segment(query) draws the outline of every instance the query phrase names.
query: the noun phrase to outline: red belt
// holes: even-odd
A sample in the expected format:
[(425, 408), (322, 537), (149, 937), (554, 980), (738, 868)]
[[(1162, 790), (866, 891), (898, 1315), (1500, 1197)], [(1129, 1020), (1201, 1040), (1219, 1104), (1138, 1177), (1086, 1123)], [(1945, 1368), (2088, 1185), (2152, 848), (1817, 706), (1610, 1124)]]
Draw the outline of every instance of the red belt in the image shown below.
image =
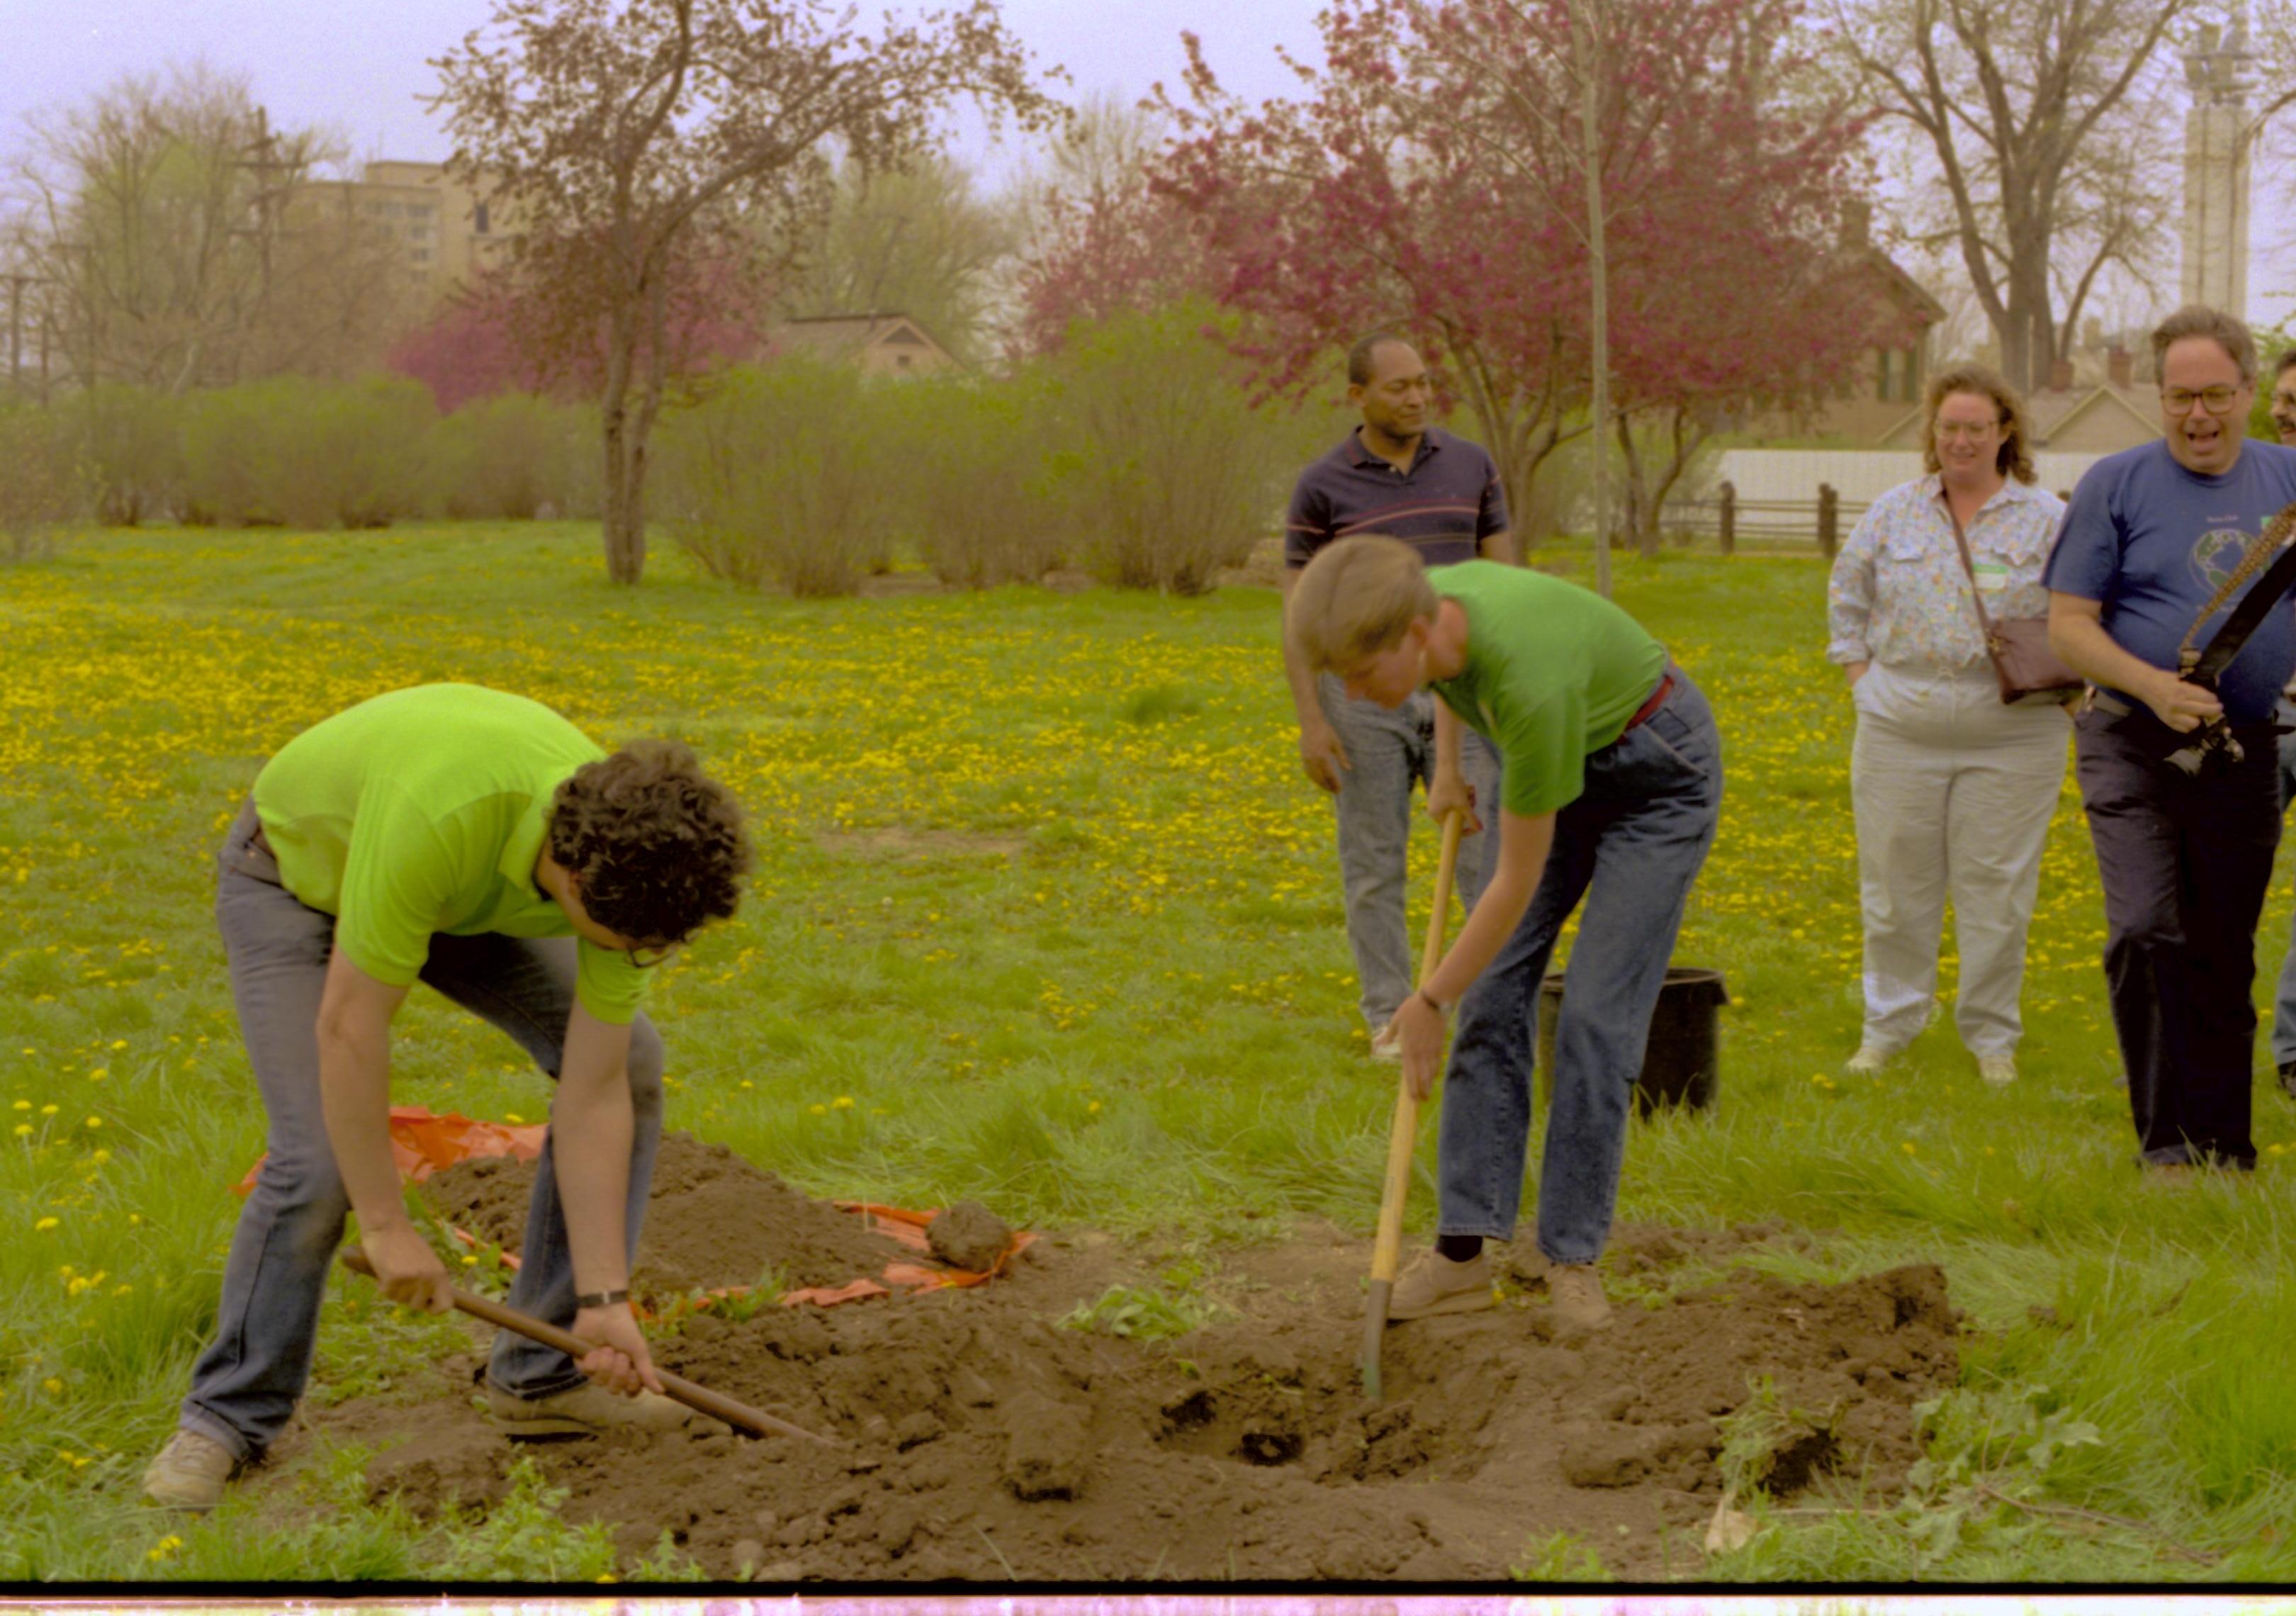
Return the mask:
[(1663, 703), (1674, 687), (1674, 682), (1670, 670), (1663, 674), (1660, 682), (1648, 698), (1627, 722), (1621, 733), (1633, 729), (1644, 722), (1653, 715)]

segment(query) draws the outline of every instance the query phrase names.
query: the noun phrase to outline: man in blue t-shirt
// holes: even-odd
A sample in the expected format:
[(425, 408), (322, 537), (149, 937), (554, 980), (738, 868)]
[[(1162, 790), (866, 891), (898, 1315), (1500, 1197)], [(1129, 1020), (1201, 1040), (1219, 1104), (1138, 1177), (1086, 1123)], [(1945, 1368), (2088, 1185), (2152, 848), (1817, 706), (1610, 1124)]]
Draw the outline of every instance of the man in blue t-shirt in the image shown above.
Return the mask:
[[(2267, 616), (2210, 692), (2177, 677), (2180, 647), (2203, 648), (2242, 589), (2209, 610), (2262, 526), (2296, 498), (2296, 448), (2243, 441), (2256, 385), (2256, 347), (2243, 324), (2214, 309), (2185, 308), (2152, 333), (2165, 439), (2103, 458), (2079, 482), (2046, 570), (2052, 645), (2096, 688), (2075, 726), (2077, 772), (2097, 856), (2108, 922), (2105, 970), (2144, 1167), (2175, 1177), (2195, 1166), (2253, 1169), (2251, 1106), (2255, 932), (2280, 831), (2272, 717), (2277, 694), (2296, 669), (2296, 613), (2284, 606)], [(2166, 760), (2185, 734), (2221, 714), (2244, 753), (2190, 775)]]
[[(1376, 533), (1407, 543), (1428, 567), (1488, 558), (1513, 561), (1502, 488), (1491, 457), (1480, 447), (1429, 424), (1433, 396), (1426, 366), (1410, 342), (1383, 331), (1356, 341), (1347, 357), (1348, 398), (1361, 413), (1361, 425), (1300, 474), (1287, 516), (1283, 591), (1287, 610), (1298, 576), (1316, 554), (1340, 537)], [(1284, 665), (1299, 721), (1300, 763), (1310, 780), (1334, 798), (1348, 933), (1358, 971), (1361, 1007), (1375, 1058), (1396, 1059), (1397, 1045), (1381, 1036), (1413, 988), (1405, 906), (1406, 863), (1414, 783), (1431, 783), (1435, 767), (1433, 698), (1423, 691), (1392, 711), (1349, 697), (1330, 675), (1319, 678), (1300, 661), (1286, 635)], [(1463, 840), (1456, 869), (1463, 906), (1471, 909), (1487, 881), (1495, 840), (1479, 833)], [(1466, 783), (1484, 808), (1496, 798), (1498, 755), (1482, 737), (1470, 734), (1461, 761)]]

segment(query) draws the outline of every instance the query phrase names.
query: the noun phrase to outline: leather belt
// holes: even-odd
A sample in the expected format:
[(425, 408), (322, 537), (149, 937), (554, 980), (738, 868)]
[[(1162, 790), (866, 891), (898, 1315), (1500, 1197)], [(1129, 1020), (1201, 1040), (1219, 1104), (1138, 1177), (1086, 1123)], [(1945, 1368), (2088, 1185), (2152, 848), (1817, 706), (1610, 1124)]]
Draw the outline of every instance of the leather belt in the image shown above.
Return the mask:
[(1630, 731), (1648, 720), (1660, 708), (1671, 693), (1676, 684), (1670, 669), (1663, 673), (1660, 680), (1651, 694), (1629, 718), (1620, 733)]

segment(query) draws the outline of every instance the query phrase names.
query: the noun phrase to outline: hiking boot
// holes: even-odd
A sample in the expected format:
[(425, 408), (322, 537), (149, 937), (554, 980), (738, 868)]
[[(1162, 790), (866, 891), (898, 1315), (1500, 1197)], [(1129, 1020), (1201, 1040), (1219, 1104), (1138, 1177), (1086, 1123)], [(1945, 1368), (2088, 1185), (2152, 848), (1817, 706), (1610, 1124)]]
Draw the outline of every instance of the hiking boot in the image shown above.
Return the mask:
[(1431, 1317), (1490, 1308), (1495, 1305), (1492, 1270), (1487, 1249), (1464, 1263), (1452, 1260), (1430, 1249), (1416, 1258), (1394, 1284), (1387, 1315), (1390, 1322), (1402, 1322)]
[(142, 1484), (144, 1494), (152, 1502), (168, 1507), (202, 1512), (215, 1508), (239, 1466), (236, 1457), (224, 1444), (191, 1429), (178, 1429), (145, 1469)]
[(611, 1430), (632, 1429), (664, 1433), (689, 1430), (697, 1433), (729, 1431), (726, 1423), (660, 1395), (644, 1390), (629, 1399), (587, 1380), (574, 1387), (535, 1399), (520, 1398), (488, 1383), (486, 1389), (491, 1415), (497, 1429), (513, 1439), (570, 1435), (597, 1435)]
[(1570, 1335), (1603, 1329), (1611, 1322), (1611, 1312), (1599, 1276), (1592, 1264), (1554, 1264), (1547, 1270), (1546, 1282), (1558, 1331)]
[(1983, 1081), (1993, 1087), (2005, 1087), (2013, 1082), (2017, 1075), (2014, 1056), (2005, 1054), (1979, 1056), (1977, 1062), (1979, 1072)]

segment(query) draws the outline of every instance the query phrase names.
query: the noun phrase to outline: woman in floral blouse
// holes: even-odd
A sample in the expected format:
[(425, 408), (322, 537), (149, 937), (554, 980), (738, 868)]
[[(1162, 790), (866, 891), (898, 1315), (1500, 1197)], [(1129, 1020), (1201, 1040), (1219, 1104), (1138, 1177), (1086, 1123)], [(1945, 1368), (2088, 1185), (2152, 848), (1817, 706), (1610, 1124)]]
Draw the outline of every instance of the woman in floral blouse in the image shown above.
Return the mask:
[(2062, 787), (2070, 725), (2060, 704), (2004, 705), (1988, 655), (1953, 524), (1959, 519), (1988, 614), (2003, 619), (2046, 613), (2040, 575), (2064, 506), (2034, 485), (2028, 420), (2020, 397), (1991, 369), (1964, 365), (1939, 373), (1927, 387), (1921, 441), (1927, 475), (1887, 492), (1870, 507), (1836, 560), (1829, 590), (1830, 660), (1845, 667), (1857, 718), (1851, 772), (1864, 924), (1864, 1032), (1849, 1070), (1876, 1072), (1923, 1030), (1932, 1013), (1945, 899), (1953, 898), (1960, 960), (1956, 1015), (1959, 1034), (1989, 1084), (2013, 1080), (2026, 940), (2049, 823)]

